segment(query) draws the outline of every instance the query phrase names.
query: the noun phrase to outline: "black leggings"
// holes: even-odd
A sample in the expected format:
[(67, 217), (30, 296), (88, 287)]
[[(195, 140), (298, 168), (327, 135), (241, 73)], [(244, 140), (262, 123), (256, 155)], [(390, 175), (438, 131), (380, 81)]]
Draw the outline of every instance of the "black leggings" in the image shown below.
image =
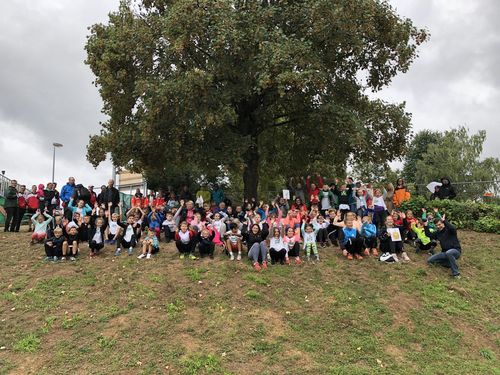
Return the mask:
[(199, 249), (200, 255), (206, 255), (206, 254), (210, 255), (214, 253), (215, 245), (216, 244), (210, 243), (206, 243), (200, 242), (199, 245)]
[(324, 243), (328, 241), (328, 233), (326, 228), (320, 228), (317, 234), (317, 242)]
[(277, 262), (283, 262), (285, 258), (286, 254), (286, 250), (284, 249), (280, 249), (279, 251), (271, 247), (269, 251), (272, 261)]
[(6, 214), (4, 230), (5, 232), (9, 231), (14, 232), (17, 224), (18, 216), (18, 207), (5, 207)]
[(99, 252), (104, 246), (105, 245), (101, 242), (102, 243), (97, 243), (96, 241), (92, 240), (90, 241), (89, 242), (89, 247), (92, 253), (93, 252)]
[(297, 241), (291, 249), (289, 249), (288, 255), (291, 257), (299, 257), (300, 253), (300, 245)]
[(364, 240), (364, 244), (365, 248), (376, 248), (377, 246), (377, 238), (375, 237), (365, 237)]
[(194, 251), (194, 246), (195, 244), (193, 240), (186, 244), (181, 242), (179, 239), (177, 242), (176, 240), (176, 247), (180, 253), (193, 253)]
[(351, 254), (361, 254), (363, 248), (364, 242), (362, 238), (360, 237), (356, 237), (358, 238), (353, 238), (348, 241), (345, 245), (345, 249)]
[(380, 246), (380, 250), (384, 253), (393, 253), (400, 254), (403, 250), (403, 242), (401, 241), (396, 241), (388, 240), (390, 241), (381, 242)]
[(424, 246), (420, 240), (417, 240), (416, 243), (418, 252), (419, 251), (426, 251), (431, 249), (437, 246), (437, 243), (434, 241), (432, 241), (425, 245)]
[(62, 246), (55, 246), (57, 247), (50, 246), (47, 244), (45, 244), (45, 252), (47, 257), (55, 257), (53, 256), (61, 257), (62, 255)]

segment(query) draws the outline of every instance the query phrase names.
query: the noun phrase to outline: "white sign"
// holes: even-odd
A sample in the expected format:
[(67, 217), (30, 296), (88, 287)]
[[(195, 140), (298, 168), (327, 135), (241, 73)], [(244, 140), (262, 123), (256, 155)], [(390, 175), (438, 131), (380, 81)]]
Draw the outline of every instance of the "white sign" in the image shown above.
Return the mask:
[(400, 232), (398, 228), (387, 228), (387, 232), (390, 234), (392, 241), (396, 242), (401, 241), (402, 241), (402, 238)]
[(290, 191), (285, 189), (283, 191), (283, 198), (289, 200), (290, 198)]

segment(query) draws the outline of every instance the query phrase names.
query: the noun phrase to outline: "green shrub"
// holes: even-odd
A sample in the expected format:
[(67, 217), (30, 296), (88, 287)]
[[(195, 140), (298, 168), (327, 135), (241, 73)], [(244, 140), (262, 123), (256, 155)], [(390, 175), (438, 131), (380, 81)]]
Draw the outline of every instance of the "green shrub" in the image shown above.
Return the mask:
[(430, 212), (434, 207), (438, 209), (441, 214), (446, 214), (447, 219), (461, 229), (471, 229), (479, 232), (500, 233), (500, 219), (500, 205), (492, 204), (488, 204), (471, 201), (439, 200), (430, 201), (422, 196), (417, 196), (405, 202), (401, 206), (401, 210), (412, 210), (416, 217), (421, 217), (421, 208), (425, 208)]

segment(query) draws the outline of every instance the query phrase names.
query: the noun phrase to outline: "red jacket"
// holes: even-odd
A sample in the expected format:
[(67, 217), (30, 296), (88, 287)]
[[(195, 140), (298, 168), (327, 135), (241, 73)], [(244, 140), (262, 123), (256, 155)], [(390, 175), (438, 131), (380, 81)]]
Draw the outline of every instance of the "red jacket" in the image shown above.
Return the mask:
[[(189, 239), (192, 240), (196, 235), (196, 233), (192, 230), (188, 230), (189, 234)], [(175, 239), (176, 241), (180, 241), (181, 239), (178, 232), (176, 232), (175, 235)]]
[[(310, 177), (309, 176), (306, 180), (306, 190), (308, 194), (308, 195), (307, 199), (311, 201), (312, 201), (312, 203), (316, 204), (319, 202), (319, 198), (318, 198), (320, 191), (324, 184), (324, 179), (320, 176), (318, 176), (318, 183), (315, 189), (311, 189)], [(314, 196), (314, 199), (311, 199), (312, 196)]]

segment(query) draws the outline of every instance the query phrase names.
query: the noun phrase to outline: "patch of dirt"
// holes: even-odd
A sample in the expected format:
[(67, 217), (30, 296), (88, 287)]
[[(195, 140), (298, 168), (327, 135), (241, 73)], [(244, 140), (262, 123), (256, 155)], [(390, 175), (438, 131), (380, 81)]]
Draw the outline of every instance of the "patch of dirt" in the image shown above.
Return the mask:
[(389, 288), (386, 293), (390, 296), (386, 303), (386, 304), (392, 313), (393, 321), (393, 325), (397, 327), (400, 326), (405, 326), (411, 331), (415, 328), (410, 317), (411, 310), (420, 308), (420, 302), (413, 297), (394, 288)]

